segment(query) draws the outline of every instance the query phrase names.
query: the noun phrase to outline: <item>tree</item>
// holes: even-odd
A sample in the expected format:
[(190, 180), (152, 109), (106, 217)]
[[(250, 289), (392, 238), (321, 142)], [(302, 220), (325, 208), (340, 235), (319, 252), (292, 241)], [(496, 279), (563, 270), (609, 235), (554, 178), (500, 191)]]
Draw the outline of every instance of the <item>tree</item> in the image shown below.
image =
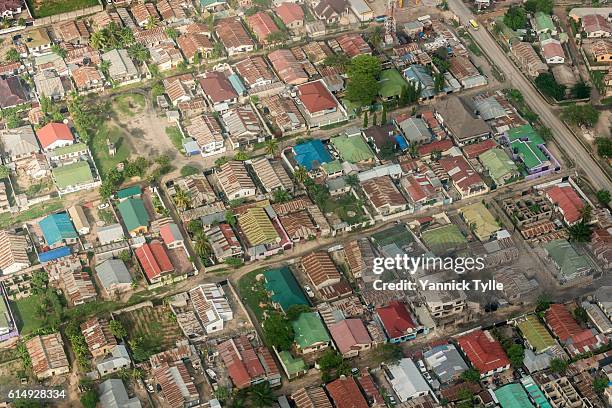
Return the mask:
[(349, 78), (346, 91), (347, 99), (360, 106), (367, 106), (371, 104), (378, 94), (380, 85), (375, 76), (360, 73), (349, 74)]
[(94, 389), (91, 389), (87, 391), (81, 396), (80, 401), (84, 408), (95, 408), (97, 404), (99, 401), (99, 397), (97, 393)]
[(175, 29), (171, 27), (169, 27), (165, 29), (165, 31), (166, 35), (173, 40), (176, 40), (178, 37), (180, 33)]
[(443, 74), (441, 73), (437, 73), (434, 78), (434, 88), (436, 92), (439, 92), (443, 90), (445, 83), (445, 78)]
[(583, 307), (579, 306), (574, 309), (573, 314), (576, 321), (583, 324), (587, 322), (588, 320), (588, 315), (586, 311)]
[(327, 66), (338, 67), (342, 69), (346, 69), (351, 62), (350, 58), (346, 54), (340, 53), (334, 53), (325, 58), (323, 64)]
[(544, 141), (551, 141), (553, 138), (552, 130), (548, 127), (544, 126), (539, 126), (536, 131), (538, 135), (540, 135)]
[(173, 197), (174, 202), (176, 206), (180, 209), (184, 211), (186, 209), (191, 205), (191, 199), (189, 191), (184, 190), (176, 186), (175, 189), (175, 194)]
[(561, 118), (571, 124), (576, 126), (580, 126), (593, 127), (597, 122), (599, 118), (600, 112), (591, 105), (590, 104), (582, 105), (572, 104), (574, 105), (567, 106), (561, 113)]
[(329, 348), (317, 362), (320, 368), (323, 382), (328, 382), (343, 375), (348, 375), (350, 372), (350, 366), (336, 350)]
[(280, 351), (283, 350), (289, 350), (293, 343), (294, 335), (292, 327), (286, 317), (277, 312), (271, 314), (263, 323), (263, 330), (265, 339), (267, 344), (276, 348)]
[(578, 99), (582, 99), (589, 98), (591, 93), (591, 88), (589, 85), (582, 81), (580, 81), (573, 86), (572, 90), (572, 94), (574, 98)]
[(277, 155), (279, 150), (278, 143), (276, 139), (271, 139), (267, 141), (266, 142), (265, 147), (265, 151), (267, 155), (273, 156)]
[(612, 157), (612, 138), (601, 137), (597, 137), (596, 140), (597, 151), (600, 156), (604, 158), (608, 158)]
[(462, 379), (465, 381), (474, 383), (478, 383), (480, 380), (480, 373), (477, 369), (473, 368), (470, 368), (462, 373), (460, 377)]
[(387, 125), (387, 114), (386, 105), (383, 105), (383, 107), (381, 115), (381, 126), (384, 126), (386, 123)]
[(276, 400), (272, 392), (269, 382), (265, 381), (254, 385), (249, 389), (250, 401), (254, 407), (258, 408), (271, 407)]
[(249, 159), (249, 154), (246, 152), (241, 150), (236, 152), (233, 159), (237, 161), (245, 161)]
[(531, 13), (534, 13), (539, 11), (548, 14), (552, 14), (554, 4), (554, 0), (527, 0), (524, 4), (525, 10)]
[(581, 221), (569, 227), (568, 226), (569, 240), (577, 242), (590, 242), (592, 235), (592, 226), (582, 220)]
[(609, 191), (607, 190), (602, 189), (602, 190), (597, 191), (596, 196), (597, 200), (604, 206), (608, 205), (611, 199), (611, 195)]
[(389, 140), (386, 140), (381, 146), (379, 154), (380, 156), (383, 160), (388, 160), (392, 159), (395, 155), (396, 151), (396, 145), (393, 141)]
[(229, 160), (229, 158), (225, 156), (224, 156), (217, 158), (215, 161), (215, 166), (219, 167), (228, 162)]
[(53, 44), (51, 48), (52, 52), (59, 56), (60, 58), (65, 59), (67, 55), (67, 51), (63, 48), (57, 44)]
[(309, 179), (309, 175), (307, 170), (304, 166), (300, 166), (295, 171), (293, 175), (294, 175), (295, 180), (302, 184), (306, 182), (307, 179)]
[(349, 77), (355, 75), (366, 75), (374, 77), (378, 77), (382, 69), (380, 60), (377, 57), (366, 54), (362, 54), (353, 58), (348, 69), (348, 73)]
[(509, 359), (513, 367), (516, 368), (522, 367), (523, 363), (524, 355), (524, 348), (519, 344), (512, 344), (506, 351)]
[(516, 6), (512, 5), (506, 12), (503, 19), (504, 24), (510, 28), (514, 30), (522, 29), (526, 27), (527, 21), (527, 17), (524, 8), (520, 6)]
[(567, 369), (568, 365), (567, 361), (564, 360), (559, 358), (553, 358), (550, 362), (550, 370), (555, 373), (564, 374)]
[(19, 62), (21, 58), (21, 57), (18, 51), (14, 48), (10, 48), (5, 55), (5, 57), (6, 61), (11, 62)]
[(311, 308), (309, 306), (305, 305), (296, 304), (289, 307), (289, 308), (286, 312), (286, 316), (289, 321), (292, 321), (297, 320), (302, 313), (306, 313), (311, 311)]
[(207, 259), (210, 255), (212, 251), (212, 247), (207, 236), (204, 231), (200, 231), (196, 234), (195, 239), (194, 250), (199, 257), (203, 259)]
[(120, 339), (126, 338), (128, 336), (128, 332), (127, 330), (122, 323), (118, 320), (111, 320), (109, 323), (109, 328), (112, 335), (117, 338)]
[(282, 189), (276, 189), (273, 194), (273, 198), (275, 203), (284, 203), (290, 200), (290, 196), (288, 192), (286, 190)]
[(227, 210), (225, 213), (225, 219), (226, 223), (233, 227), (237, 224), (237, 220), (236, 217), (231, 210)]
[(366, 129), (367, 129), (369, 125), (368, 120), (369, 119), (368, 116), (369, 116), (367, 110), (365, 113), (364, 111), (363, 124), (363, 128)]
[(558, 101), (564, 100), (565, 96), (565, 86), (557, 83), (553, 75), (549, 72), (538, 75), (534, 82), (537, 88), (544, 94)]
[(609, 381), (606, 377), (600, 376), (598, 376), (593, 379), (593, 389), (597, 394), (602, 395), (605, 391), (608, 386), (609, 382)]
[(185, 177), (193, 175), (200, 173), (200, 169), (194, 166), (188, 165), (186, 165), (182, 167), (180, 171), (181, 176)]
[(372, 31), (369, 36), (369, 41), (373, 47), (373, 48), (378, 49), (382, 43), (384, 36), (384, 31), (382, 26), (378, 25), (377, 25), (373, 27)]
[(128, 251), (130, 250), (124, 250), (120, 252), (118, 258), (125, 263), (127, 263), (131, 261), (131, 253)]
[(355, 174), (350, 174), (345, 177), (345, 182), (351, 187), (356, 188), (360, 183), (358, 176)]
[(153, 16), (149, 16), (146, 22), (145, 23), (145, 29), (149, 30), (157, 26), (157, 21)]
[(108, 40), (104, 30), (100, 30), (91, 34), (90, 39), (90, 44), (94, 49), (99, 50), (103, 49), (107, 46)]
[(372, 120), (372, 125), (374, 126), (378, 126), (378, 121), (377, 114), (378, 113), (374, 112)]
[(382, 363), (390, 364), (394, 364), (400, 361), (404, 356), (400, 346), (397, 344), (390, 343), (386, 343), (379, 346), (375, 349), (375, 360), (378, 365)]
[(538, 312), (543, 312), (547, 310), (552, 302), (550, 295), (546, 293), (541, 293), (538, 297), (536, 301), (536, 307), (535, 311)]
[(145, 46), (140, 43), (135, 43), (128, 48), (128, 55), (134, 60), (135, 60), (138, 65), (141, 65), (149, 61), (151, 57), (150, 52)]

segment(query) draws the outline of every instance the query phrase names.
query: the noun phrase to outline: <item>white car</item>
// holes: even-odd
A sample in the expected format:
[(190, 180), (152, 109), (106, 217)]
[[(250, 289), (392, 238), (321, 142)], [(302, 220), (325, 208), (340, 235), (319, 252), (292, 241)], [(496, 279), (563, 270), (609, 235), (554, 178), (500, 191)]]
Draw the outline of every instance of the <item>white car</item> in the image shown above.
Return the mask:
[(310, 287), (311, 286), (306, 285), (305, 284), (304, 289), (306, 293), (310, 298), (314, 298), (316, 296)]
[(419, 370), (423, 373), (425, 373), (427, 371), (425, 365), (422, 360), (417, 360), (417, 364), (419, 368)]
[(97, 208), (100, 209), (104, 209), (109, 207), (109, 205), (106, 201), (105, 203), (99, 204)]

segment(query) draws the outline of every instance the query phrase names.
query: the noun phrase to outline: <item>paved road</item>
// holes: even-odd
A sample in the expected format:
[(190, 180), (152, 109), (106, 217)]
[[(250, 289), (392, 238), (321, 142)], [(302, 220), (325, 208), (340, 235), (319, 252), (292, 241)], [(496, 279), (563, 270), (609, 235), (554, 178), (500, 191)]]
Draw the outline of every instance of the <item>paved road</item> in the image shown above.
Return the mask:
[[(499, 68), (514, 87), (520, 90), (531, 109), (540, 116), (542, 122), (552, 130), (554, 137), (559, 146), (565, 150), (568, 155), (583, 171), (586, 177), (595, 189), (612, 189), (612, 182), (595, 161), (593, 157), (558, 117), (557, 113), (552, 111), (545, 100), (512, 62), (484, 27), (477, 31), (471, 30), (471, 34), (482, 50), (487, 53), (491, 60), (496, 62)], [(448, 4), (450, 9), (459, 17), (462, 24), (468, 24), (469, 20), (475, 18), (470, 9), (460, 0), (449, 0)]]

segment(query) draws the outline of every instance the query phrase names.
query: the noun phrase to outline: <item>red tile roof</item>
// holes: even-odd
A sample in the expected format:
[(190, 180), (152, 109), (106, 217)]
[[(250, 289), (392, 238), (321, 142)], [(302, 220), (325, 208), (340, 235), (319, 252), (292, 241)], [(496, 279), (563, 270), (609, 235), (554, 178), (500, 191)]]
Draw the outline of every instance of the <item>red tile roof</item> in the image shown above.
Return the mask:
[(456, 339), (458, 344), (469, 359), (474, 367), (482, 374), (510, 365), (510, 363), (500, 343), (492, 337), (491, 333), (480, 330), (476, 330)]
[(288, 2), (284, 2), (275, 8), (276, 13), (283, 22), (284, 24), (288, 25), (296, 21), (304, 20), (304, 12), (300, 5), (295, 3)]
[(332, 399), (336, 407), (337, 408), (368, 408), (368, 404), (353, 377), (342, 377), (326, 385), (326, 388)]
[(69, 128), (66, 124), (62, 123), (48, 123), (48, 124), (39, 129), (36, 134), (41, 145), (44, 150), (53, 143), (60, 140), (73, 141), (74, 139), (73, 135)]
[(458, 156), (454, 157), (444, 157), (438, 161), (439, 163), (452, 180), (456, 188), (462, 192), (471, 192), (473, 189), (477, 189), (482, 186), (485, 186), (484, 182), (480, 175), (473, 169), (463, 156)]
[(365, 372), (358, 378), (358, 381), (367, 398), (372, 406), (384, 406), (385, 404), (384, 400), (378, 389), (375, 384), (373, 379), (369, 373)]
[(485, 139), (487, 140), (477, 143), (468, 145), (463, 147), (464, 154), (468, 159), (475, 158), (489, 150), (497, 146), (497, 143), (492, 139)]
[[(251, 382), (266, 376), (266, 371), (254, 349), (247, 337), (243, 336), (228, 340), (220, 344), (217, 348), (222, 359), (235, 386), (240, 389), (250, 386)], [(277, 366), (270, 370), (278, 372)]]
[(401, 337), (414, 330), (416, 326), (409, 312), (405, 303), (394, 301), (387, 306), (376, 309), (376, 311), (381, 321), (388, 336), (392, 339)]
[(270, 15), (262, 11), (247, 17), (248, 26), (250, 26), (254, 33), (261, 42), (266, 42), (269, 35), (280, 31), (270, 16)]
[(350, 351), (356, 346), (360, 346), (370, 344), (372, 341), (362, 320), (357, 318), (353, 319), (346, 319), (329, 326), (329, 330), (335, 343), (336, 343), (341, 354), (344, 354)]
[(318, 81), (307, 83), (299, 86), (299, 97), (306, 109), (312, 114), (326, 110), (336, 109), (337, 105), (333, 96), (325, 86), (322, 81), (318, 80)]
[(160, 276), (161, 274), (170, 272), (174, 269), (172, 264), (163, 245), (158, 241), (154, 241), (150, 243), (147, 243), (136, 249), (135, 253), (139, 261), (143, 268), (145, 274), (150, 281)]
[(363, 54), (371, 54), (372, 52), (371, 48), (365, 41), (360, 34), (344, 34), (336, 39), (343, 52), (351, 58)]
[(219, 103), (225, 101), (234, 99), (238, 97), (238, 95), (232, 86), (225, 72), (213, 71), (205, 73), (203, 77), (199, 81), (202, 88), (214, 103)]
[(420, 146), (418, 150), (419, 156), (425, 156), (430, 154), (435, 151), (443, 152), (453, 147), (453, 143), (451, 139), (443, 139), (445, 140), (436, 141)]
[(164, 242), (167, 245), (171, 244), (177, 241), (182, 241), (183, 239), (182, 235), (181, 235), (177, 225), (173, 223), (169, 223), (164, 225), (160, 229), (160, 234)]
[(546, 312), (545, 315), (545, 320), (555, 334), (561, 341), (565, 342), (571, 337), (579, 334), (583, 332), (583, 330), (578, 324), (564, 305), (560, 304), (552, 304)]
[(584, 208), (584, 204), (574, 189), (570, 186), (555, 186), (547, 190), (547, 196), (551, 202), (559, 207), (563, 213), (565, 219), (568, 224), (572, 224), (578, 221), (582, 215), (582, 209)]

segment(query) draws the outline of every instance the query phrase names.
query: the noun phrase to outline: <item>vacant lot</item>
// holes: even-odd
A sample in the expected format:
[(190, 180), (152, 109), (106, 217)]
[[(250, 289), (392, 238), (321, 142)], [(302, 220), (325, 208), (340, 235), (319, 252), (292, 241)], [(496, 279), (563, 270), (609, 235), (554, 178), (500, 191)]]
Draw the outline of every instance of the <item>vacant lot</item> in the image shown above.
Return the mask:
[[(105, 125), (92, 137), (91, 149), (96, 165), (102, 174), (106, 174), (119, 163), (129, 158), (131, 150), (128, 139), (125, 134), (120, 128), (110, 125)], [(107, 144), (107, 139), (116, 146), (116, 152), (114, 156), (110, 156)]]
[(53, 199), (55, 200), (50, 200), (37, 205), (33, 206), (27, 210), (19, 212), (16, 216), (10, 213), (0, 214), (0, 228), (5, 228), (9, 226), (18, 224), (35, 219), (64, 208), (64, 202), (60, 199)]
[(238, 282), (238, 289), (241, 297), (248, 307), (256, 316), (259, 321), (263, 321), (263, 317), (264, 313), (274, 310), (272, 306), (268, 295), (264, 287), (263, 279), (259, 280), (256, 279), (257, 275), (262, 274), (266, 269), (258, 269), (244, 275)]
[(326, 213), (335, 213), (342, 221), (346, 222), (350, 225), (356, 224), (365, 220), (365, 213), (357, 199), (352, 194), (345, 194), (347, 195), (340, 196), (334, 199), (330, 198), (326, 200), (323, 206), (323, 211)]
[(41, 18), (73, 11), (84, 8), (99, 5), (98, 0), (27, 0), (27, 4), (34, 18)]
[(146, 106), (146, 101), (144, 96), (139, 94), (124, 94), (116, 97), (113, 103), (113, 108), (117, 114), (132, 117), (143, 112), (143, 111)]
[(15, 316), (20, 334), (28, 334), (38, 329), (43, 326), (44, 321), (37, 313), (38, 306), (41, 302), (41, 297), (32, 294), (31, 296), (14, 301), (12, 305)]
[(176, 341), (182, 337), (182, 331), (174, 320), (174, 316), (169, 308), (164, 306), (146, 307), (119, 314), (118, 317), (128, 330), (130, 339), (140, 338), (153, 339), (155, 343), (159, 343), (162, 350), (167, 350), (176, 346)]

